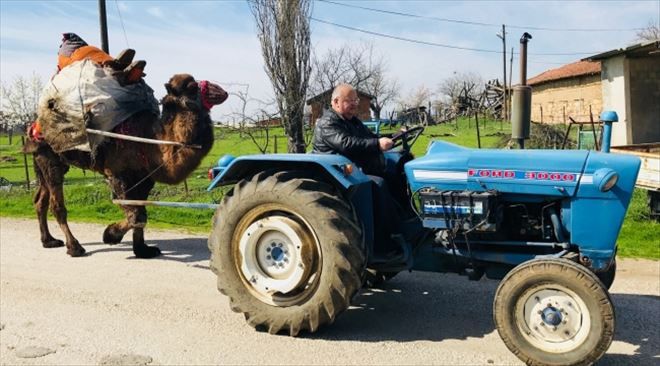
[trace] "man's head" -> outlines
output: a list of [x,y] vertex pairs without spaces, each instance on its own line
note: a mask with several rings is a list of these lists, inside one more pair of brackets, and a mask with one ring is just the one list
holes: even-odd
[[347,120],[356,116],[358,112],[359,99],[355,90],[350,84],[340,84],[333,90],[331,102],[333,110]]

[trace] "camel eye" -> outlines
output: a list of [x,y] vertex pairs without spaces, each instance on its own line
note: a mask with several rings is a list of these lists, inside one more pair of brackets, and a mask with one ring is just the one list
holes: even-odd
[[186,88],[188,92],[192,93],[196,93],[198,90],[198,83],[195,81],[193,81],[188,83]]

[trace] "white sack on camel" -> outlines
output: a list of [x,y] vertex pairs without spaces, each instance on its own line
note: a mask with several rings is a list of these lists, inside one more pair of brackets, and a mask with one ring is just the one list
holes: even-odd
[[91,151],[104,140],[102,136],[86,134],[85,128],[90,128],[105,131],[111,131],[118,125],[136,113],[147,110],[159,116],[158,102],[153,95],[153,91],[142,79],[139,83],[121,86],[113,75],[111,69],[104,68],[88,60],[82,60],[74,63],[64,68],[50,80],[42,92],[39,103],[38,116],[44,138],[56,153],[71,150]]

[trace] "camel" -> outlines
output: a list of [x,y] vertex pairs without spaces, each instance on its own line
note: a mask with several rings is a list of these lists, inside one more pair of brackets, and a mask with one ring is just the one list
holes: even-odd
[[[44,248],[62,247],[64,243],[51,235],[47,223],[47,213],[49,206],[66,238],[67,254],[73,257],[84,256],[86,251],[72,234],[67,222],[67,210],[64,203],[63,188],[64,176],[71,165],[103,174],[111,189],[115,199],[146,200],[155,183],[177,184],[182,181],[198,166],[213,145],[213,129],[209,111],[211,107],[225,101],[228,94],[217,85],[206,82],[198,82],[189,74],[176,74],[165,85],[168,94],[162,98],[162,112],[160,118],[151,111],[138,112],[120,125],[121,131],[140,137],[179,142],[187,146],[158,145],[115,139],[108,139],[99,145],[94,152],[71,150],[58,153],[45,141],[30,141],[26,146],[26,152],[32,152],[38,185],[34,198],[34,202],[41,233],[41,241]],[[103,243],[118,244],[129,230],[133,229],[133,252],[137,258],[151,258],[160,255],[160,248],[144,244],[144,229],[147,222],[146,207],[121,205],[126,219],[107,226],[103,234]]]

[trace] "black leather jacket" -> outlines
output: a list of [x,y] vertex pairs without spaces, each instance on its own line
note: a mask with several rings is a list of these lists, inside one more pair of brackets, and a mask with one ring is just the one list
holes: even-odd
[[383,169],[383,163],[382,154],[380,150],[378,136],[371,132],[358,118],[354,117],[349,120],[345,120],[333,110],[329,109],[317,120],[314,132],[313,145],[312,153],[340,154],[345,156],[363,169],[364,173],[379,175]]

